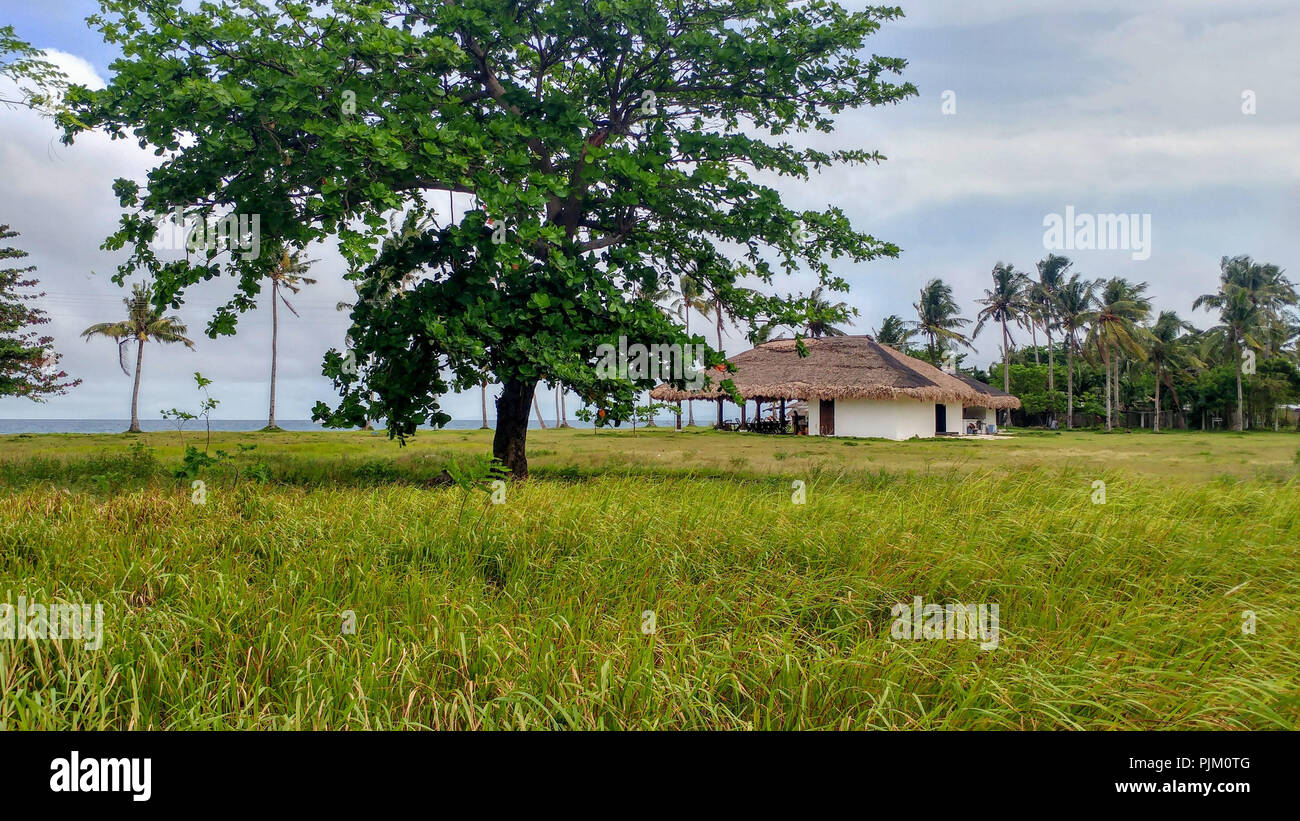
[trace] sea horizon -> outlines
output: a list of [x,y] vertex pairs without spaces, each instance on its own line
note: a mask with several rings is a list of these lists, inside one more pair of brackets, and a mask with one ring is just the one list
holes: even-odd
[[[128,432],[129,419],[54,419],[0,418],[0,435],[39,434],[99,434]],[[266,419],[212,419],[211,426],[212,431],[231,432],[253,432],[266,427]],[[314,421],[302,419],[277,420],[277,425],[287,431],[319,432],[344,431],[348,429],[326,428]],[[175,432],[176,426],[167,420],[140,420],[142,432]],[[453,419],[443,429],[468,430],[480,429],[483,423],[481,418],[471,419]],[[184,432],[202,431],[206,429],[204,421],[196,420],[186,424]],[[570,418],[566,422],[573,428],[592,428],[592,423]],[[656,426],[673,425],[674,417],[656,418]],[[529,429],[537,430],[541,427],[534,416],[529,422]],[[556,427],[556,419],[543,419],[547,428]],[[488,418],[488,427],[495,430],[496,418]],[[421,426],[420,430],[434,430],[433,426]]]

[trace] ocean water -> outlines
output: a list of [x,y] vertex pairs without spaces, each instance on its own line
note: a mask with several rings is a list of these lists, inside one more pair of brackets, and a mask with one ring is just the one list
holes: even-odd
[[[129,426],[129,420],[99,419],[0,419],[0,435],[55,433],[123,433]],[[213,419],[210,427],[215,431],[255,431],[265,427],[265,420],[221,420]],[[278,426],[291,431],[330,431],[311,420],[278,420]],[[142,430],[171,432],[175,430],[174,424],[161,420],[141,420]],[[463,430],[481,428],[482,418],[452,420],[445,428]],[[189,432],[202,431],[206,427],[200,419],[186,424],[184,431]],[[591,428],[592,424],[570,418],[569,426],[579,428]],[[657,424],[661,426],[675,424],[672,417],[657,419]],[[535,416],[528,425],[532,429],[539,429]],[[547,428],[555,426],[555,420],[546,419]],[[495,426],[495,419],[488,419],[489,426]]]

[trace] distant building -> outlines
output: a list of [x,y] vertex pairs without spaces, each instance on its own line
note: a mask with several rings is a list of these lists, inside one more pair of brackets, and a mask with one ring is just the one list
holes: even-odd
[[[810,435],[877,437],[898,440],[984,432],[996,422],[996,410],[1021,407],[1019,399],[963,374],[949,373],[863,335],[803,339],[809,356],[799,357],[794,339],[781,338],[728,358],[737,369],[729,376],[745,400],[784,405],[787,401],[800,400],[807,402],[807,430]],[[706,400],[729,401],[715,383],[724,375],[718,374],[709,388],[697,391],[679,390],[663,383],[650,392],[656,401]]]

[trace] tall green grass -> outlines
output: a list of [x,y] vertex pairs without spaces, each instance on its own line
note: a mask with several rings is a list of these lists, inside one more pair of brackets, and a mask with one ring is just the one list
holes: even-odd
[[[0,641],[0,725],[7,729],[281,728],[965,728],[1296,728],[1300,720],[1300,488],[1295,481],[1231,480],[1179,484],[1125,473],[1042,468],[892,473],[831,467],[785,474],[655,475],[641,464],[610,474],[558,465],[508,489],[504,505],[437,482],[439,467],[391,461],[392,474],[359,475],[357,463],[262,454],[275,468],[270,484],[209,475],[206,505],[191,504],[191,489],[136,453],[118,462],[11,463],[0,476],[0,598],[104,604],[105,646],[94,652],[74,641]],[[890,606],[918,595],[929,602],[998,603],[1001,646],[982,652],[973,640],[903,641],[890,639]],[[1092,480],[1107,481],[1107,504],[1092,504]],[[806,481],[806,504],[792,504],[792,479]],[[356,635],[341,634],[342,612],[356,614]],[[1245,609],[1257,614],[1255,635],[1240,630]],[[655,612],[656,632],[641,632],[646,610]]]

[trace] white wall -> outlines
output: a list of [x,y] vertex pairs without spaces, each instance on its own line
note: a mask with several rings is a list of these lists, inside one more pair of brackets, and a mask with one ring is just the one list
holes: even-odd
[[[835,436],[874,437],[900,440],[915,437],[932,438],[935,433],[935,403],[908,399],[891,400],[835,399]],[[819,435],[819,399],[809,399],[809,435]],[[955,409],[949,408],[949,421],[961,416],[959,406]]]
[[955,433],[964,434],[966,427],[962,424],[963,406],[959,401],[958,403],[949,403],[945,405],[946,409],[945,421],[947,433]]

